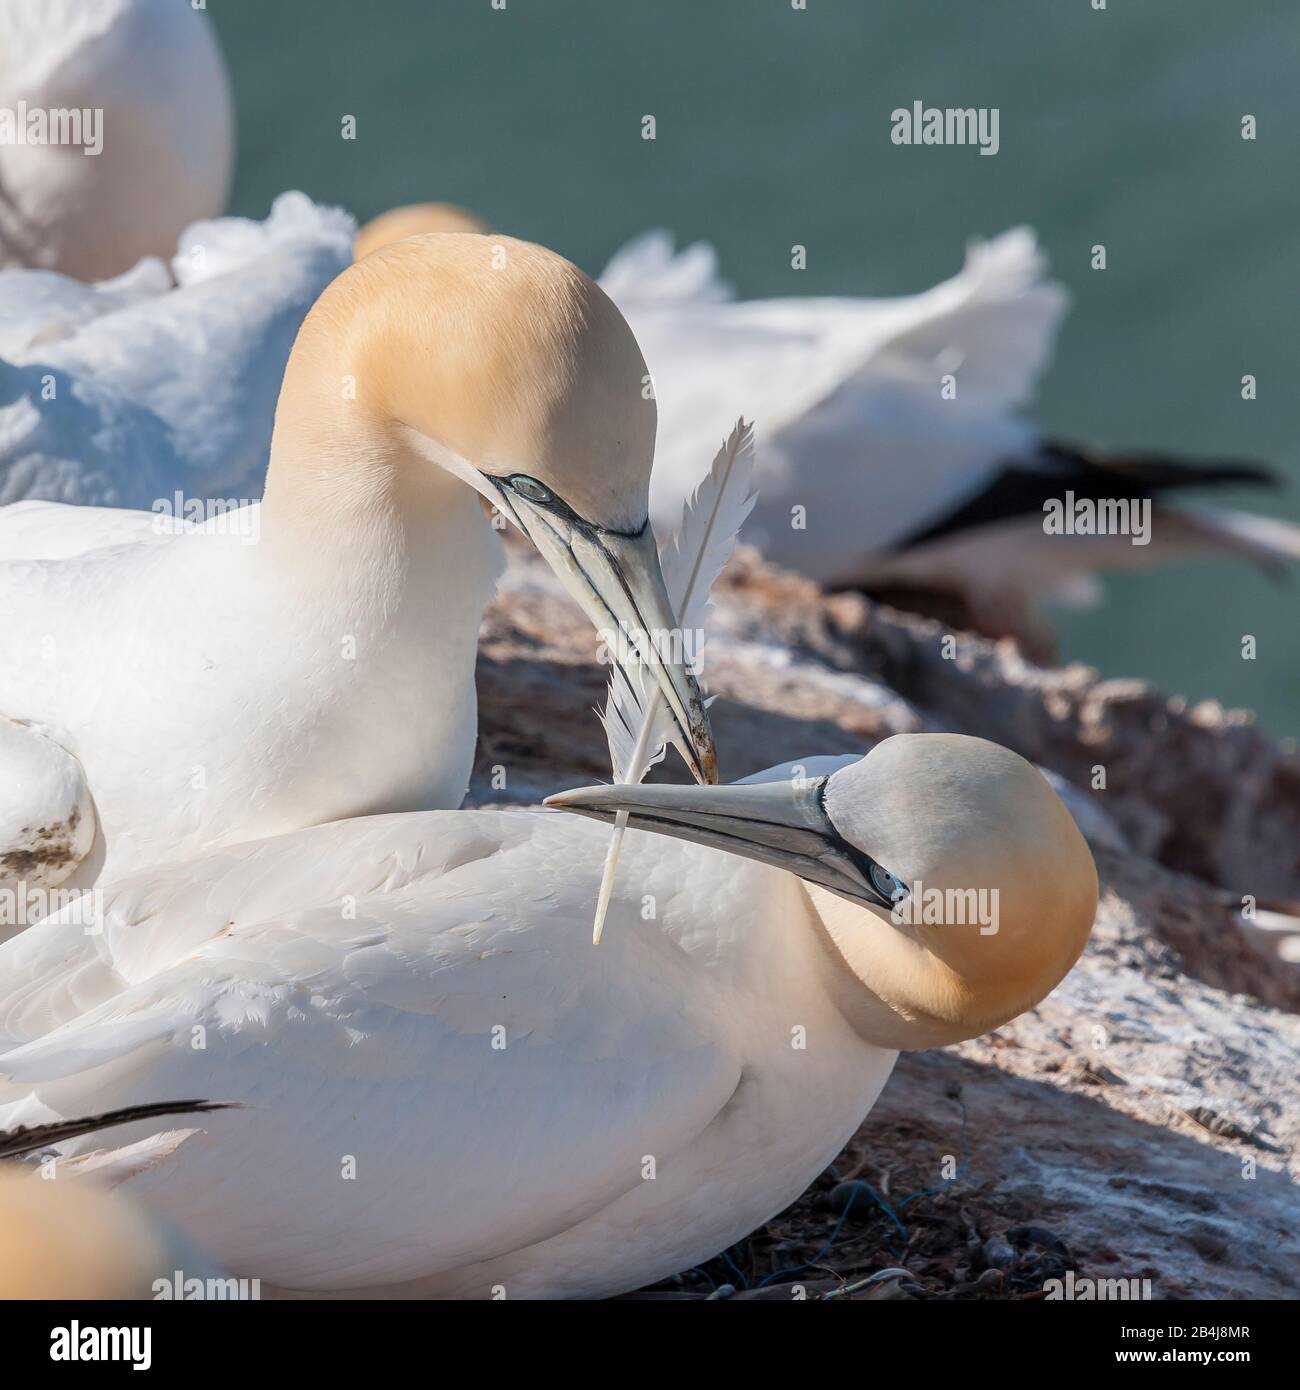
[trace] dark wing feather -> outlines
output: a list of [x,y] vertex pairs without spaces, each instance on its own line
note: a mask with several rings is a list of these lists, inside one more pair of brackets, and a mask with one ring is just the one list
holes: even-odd
[[1096,456],[1067,444],[1044,442],[1034,458],[1009,462],[983,489],[960,507],[899,541],[893,549],[902,550],[980,526],[1031,515],[1041,517],[1045,503],[1072,491],[1077,499],[1098,500],[1155,498],[1170,490],[1196,487],[1238,485],[1279,486],[1280,478],[1272,469],[1252,463],[1195,463],[1161,455]]
[[22,1125],[10,1131],[0,1131],[0,1160],[16,1158],[91,1132],[136,1121],[176,1115],[201,1113],[229,1108],[239,1108],[238,1103],[226,1103],[203,1100],[181,1100],[136,1105],[91,1116],[28,1127]]

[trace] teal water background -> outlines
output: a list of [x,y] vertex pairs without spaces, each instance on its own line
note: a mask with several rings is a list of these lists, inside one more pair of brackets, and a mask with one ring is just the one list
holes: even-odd
[[[469,206],[501,230],[544,242],[596,274],[619,244],[651,225],[715,243],[726,275],[744,296],[905,293],[921,289],[958,268],[967,237],[1032,224],[1075,302],[1032,414],[1049,431],[1078,442],[1270,461],[1291,480],[1287,493],[1214,495],[1300,521],[1297,311],[1300,306],[1300,6],[1293,0],[1110,0],[1101,12],[1086,0],[811,0],[799,11],[787,0],[508,0],[502,11],[481,0],[208,0],[232,73],[240,123],[234,211],[262,217],[276,193],[295,186],[365,218],[396,204],[442,198]],[[1118,676],[1147,676],[1169,692],[1253,708],[1274,734],[1300,735],[1300,570],[1282,586],[1241,565],[1203,563],[1105,580],[1109,602],[1095,612],[1062,615],[1063,653]],[[1001,151],[993,158],[969,148],[893,146],[889,112],[919,99],[929,105],[999,107]],[[1092,244],[1107,245],[1108,269],[1089,269]],[[807,270],[790,269],[792,244],[808,246]],[[1240,399],[1243,373],[1259,380],[1255,402]],[[1243,114],[1257,117],[1258,139],[1241,140]],[[656,115],[657,140],[641,140],[643,114]],[[357,117],[357,140],[340,139],[343,115]],[[1241,659],[1243,634],[1257,638],[1257,659]]]

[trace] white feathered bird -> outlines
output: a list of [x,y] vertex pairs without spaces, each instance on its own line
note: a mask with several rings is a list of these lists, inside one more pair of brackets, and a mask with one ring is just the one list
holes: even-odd
[[[474,665],[481,617],[503,565],[500,537],[483,510],[482,497],[529,536],[598,630],[671,631],[676,627],[646,510],[655,434],[655,403],[641,393],[646,364],[617,308],[580,270],[541,247],[505,239],[506,261],[479,235],[439,235],[409,240],[353,265],[326,290],[299,331],[280,392],[265,501],[182,534],[153,534],[151,514],[28,502],[0,511],[0,883],[78,887],[224,844],[356,814],[459,806],[470,775],[477,725]],[[695,774],[716,781],[714,749],[697,681],[680,656],[653,669]]]
[[[756,476],[759,500],[741,538],[775,561],[830,587],[855,587],[996,636],[1013,635],[1035,657],[1051,656],[1055,637],[1041,600],[1095,598],[1094,570],[1150,566],[1197,554],[1241,557],[1271,569],[1300,557],[1300,529],[1287,523],[1240,512],[1170,507],[1163,498],[1183,488],[1277,482],[1271,472],[1253,464],[1191,462],[1157,455],[1108,456],[1046,439],[1016,412],[1028,401],[1048,360],[1069,299],[1063,287],[1044,278],[1045,262],[1031,230],[1022,227],[970,245],[959,273],[921,294],[885,299],[809,297],[738,302],[718,273],[716,253],[703,242],[676,254],[668,232],[649,231],[615,254],[599,280],[627,317],[650,365],[660,413],[660,438],[650,504],[655,524],[665,535],[700,478],[716,420],[754,410],[762,417]],[[1129,534],[1046,535],[1043,503],[1069,495],[1089,503],[1155,501],[1150,544],[1133,545]],[[421,207],[410,207],[378,218],[359,234],[368,247],[421,229]]]
[[[1098,886],[1090,855],[1070,816],[1036,770],[1005,748],[957,735],[897,735],[861,759],[805,759],[730,787],[614,786],[563,794],[555,804],[603,819],[632,814],[606,944],[593,951],[588,930],[606,829],[547,812],[463,811],[363,818],[233,847],[107,888],[102,934],[89,934],[71,909],[0,946],[0,1127],[173,1094],[217,1095],[246,1105],[213,1117],[172,1161],[131,1179],[125,1190],[182,1227],[230,1271],[284,1289],[321,1294],[591,1298],[637,1287],[710,1257],[789,1204],[836,1154],[874,1104],[900,1050],[941,1045],[993,1028],[1039,1001],[1071,967],[1090,931]],[[996,931],[954,909],[907,924],[892,901],[899,886],[996,904]]]
[[[656,524],[666,524],[697,479],[707,420],[749,401],[763,415],[757,467],[758,503],[742,537],[775,561],[830,587],[860,587],[909,607],[957,613],[963,622],[994,636],[1015,635],[1034,655],[1049,656],[1055,641],[1041,599],[1082,596],[1092,571],[1156,565],[1189,555],[1232,555],[1271,567],[1300,557],[1300,528],[1243,513],[1170,508],[1165,495],[1183,488],[1277,481],[1255,465],[1098,454],[1048,440],[1015,412],[1028,400],[1047,361],[1069,298],[1062,287],[1044,279],[1045,261],[1030,230],[1020,227],[987,242],[972,242],[961,272],[923,294],[887,300],[811,298],[733,302],[709,247],[695,246],[676,256],[665,232],[648,233],[618,254],[600,278],[636,331],[652,371],[660,409],[660,444],[650,503]],[[1134,545],[1129,534],[1061,535],[1045,533],[1044,503],[1071,495],[1076,499],[1153,500],[1150,544]]]
[[[171,269],[149,259],[114,281],[89,286],[49,271],[0,270],[0,504],[34,499],[148,511],[160,499],[171,505],[177,491],[193,499],[261,497],[279,388],[296,333],[315,299],[350,262],[355,224],[344,212],[315,205],[302,193],[285,193],[262,222],[230,217],[191,225],[172,249]],[[20,553],[0,546],[0,560]],[[4,519],[10,538],[16,522]]]
[[[14,119],[13,138],[0,141],[0,268],[22,266],[61,271],[85,281],[123,274],[144,256],[169,257],[181,230],[198,219],[216,216],[224,209],[232,172],[234,137],[232,101],[224,65],[209,14],[185,0],[5,0],[0,6],[0,107]],[[62,135],[79,138],[80,144],[36,142],[30,138],[50,119],[69,122]],[[76,122],[51,112],[77,113]]]

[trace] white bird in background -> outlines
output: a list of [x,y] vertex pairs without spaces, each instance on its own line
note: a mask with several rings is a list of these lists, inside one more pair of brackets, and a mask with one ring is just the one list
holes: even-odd
[[[859,759],[810,759],[729,787],[597,787],[558,796],[553,804],[603,819],[632,814],[606,944],[593,950],[588,936],[606,830],[544,811],[465,811],[365,818],[239,845],[105,889],[104,932],[90,935],[68,911],[0,946],[0,1126],[174,1094],[218,1095],[246,1106],[214,1117],[179,1155],[130,1180],[130,1194],[175,1222],[234,1274],[317,1294],[545,1297],[610,1295],[674,1273],[714,1254],[791,1202],[842,1147],[874,1103],[900,1050],[942,1045],[995,1028],[1041,1000],[1071,968],[1091,930],[1098,885],[1090,854],[1068,813],[1037,771],[1006,748],[955,735],[896,735]],[[903,890],[925,909],[910,916],[894,899]],[[964,917],[956,903],[993,903]]]
[[[0,1132],[0,1161],[0,1189],[0,1299],[141,1299],[153,1296],[157,1279],[172,1283],[175,1271],[183,1270],[192,1278],[212,1277],[217,1272],[191,1243],[110,1188],[157,1162],[167,1161],[196,1130],[164,1132],[122,1149],[96,1150],[79,1158],[63,1159],[50,1153],[55,1145],[117,1125],[144,1122],[171,1115],[200,1113],[227,1107],[192,1101],[140,1106],[56,1124]],[[14,1160],[35,1158],[45,1152],[37,1172]]]
[[[315,299],[350,263],[355,224],[344,212],[316,205],[300,192],[279,197],[264,223],[229,217],[190,226],[172,250],[171,269],[148,258],[123,277],[93,286],[47,271],[0,271],[0,504],[31,499],[147,510],[160,499],[256,498],[262,495],[277,396],[294,337]],[[59,524],[67,545],[69,527]]]
[[[153,534],[150,515],[32,503],[0,510],[0,553],[25,555],[0,567],[0,881],[75,888],[227,844],[355,814],[459,806],[468,781],[476,734],[475,657],[480,620],[502,566],[501,544],[479,494],[530,537],[599,630],[655,633],[676,629],[646,511],[655,433],[655,403],[641,392],[646,365],[621,315],[597,286],[567,261],[527,242],[445,234],[406,241],[351,267],[319,299],[295,341],[280,395],[265,502],[177,534]],[[698,684],[679,651],[651,665],[694,775],[716,781],[715,755]]]
[[[234,128],[231,93],[210,16],[184,0],[5,0],[0,6],[0,108],[13,114],[13,136],[0,141],[0,267],[26,266],[60,271],[86,281],[125,273],[144,256],[169,256],[183,227],[220,213],[226,204],[233,162]],[[65,134],[79,143],[49,143],[39,124],[59,111],[79,113]]]
[[[967,624],[992,636],[1013,635],[1035,656],[1051,655],[1055,636],[1039,604],[1044,598],[1084,598],[1092,571],[1151,566],[1196,554],[1234,555],[1269,566],[1300,558],[1300,529],[1249,514],[1169,508],[1163,497],[1179,488],[1277,481],[1268,471],[1251,465],[1187,462],[1158,456],[1103,456],[1051,441],[1013,412],[1028,399],[1048,359],[1069,298],[1061,286],[1043,279],[1045,262],[1028,228],[970,245],[963,270],[926,293],[889,300],[802,298],[735,303],[717,279],[712,248],[696,246],[676,257],[666,233],[650,233],[616,255],[600,281],[626,315],[651,366],[660,410],[659,459],[652,484],[651,513],[657,525],[699,481],[707,421],[746,402],[763,416],[757,468],[758,504],[742,537],[775,561],[830,587],[859,587],[909,608],[957,610]],[[1154,499],[1150,544],[1134,546],[1129,535],[1047,535],[1043,503],[1070,493],[1077,499]],[[945,377],[957,395],[945,399]]]
[[[0,270],[0,505],[29,499],[148,511],[158,501],[259,498],[263,490],[278,391],[296,332],[316,298],[339,273],[368,251],[351,216],[314,203],[301,192],[280,195],[265,222],[229,217],[193,224],[169,250],[170,268],[151,256],[115,279],[91,285],[50,271]],[[411,209],[423,231],[485,231],[477,219],[447,204]],[[76,552],[73,524],[59,518],[56,551],[30,550],[43,559]],[[373,243],[386,244],[404,235],[399,224],[380,217]],[[90,542],[103,543],[105,522],[78,521]],[[136,533],[133,524],[121,518],[124,539]]]
[[[742,536],[772,560],[829,587],[858,587],[913,611],[934,612],[993,636],[1011,635],[1040,660],[1053,655],[1054,637],[1042,600],[1092,601],[1095,570],[1148,566],[1202,554],[1234,555],[1269,567],[1300,558],[1300,528],[1248,513],[1169,508],[1162,500],[1167,491],[1210,485],[1277,482],[1271,473],[1254,465],[1193,463],[1157,456],[1103,456],[1049,441],[1014,412],[1028,400],[1047,361],[1069,298],[1062,286],[1044,279],[1045,263],[1030,229],[1019,228],[969,246],[962,271],[922,294],[885,299],[807,297],[739,302],[718,273],[715,251],[701,242],[676,255],[667,232],[648,231],[614,256],[599,281],[630,322],[652,371],[660,424],[650,515],[664,534],[703,475],[718,420],[757,410],[762,420],[756,467],[758,502]],[[1155,499],[1151,544],[1134,546],[1129,535],[1046,535],[1043,503],[1069,493],[1077,499]],[[372,248],[388,239],[442,227],[446,205],[416,205],[387,213],[362,228],[357,245]]]

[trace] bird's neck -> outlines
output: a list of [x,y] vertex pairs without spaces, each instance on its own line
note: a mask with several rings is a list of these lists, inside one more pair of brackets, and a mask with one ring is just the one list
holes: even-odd
[[396,565],[424,565],[444,608],[473,609],[475,625],[501,565],[501,550],[472,487],[421,453],[422,439],[408,426],[436,418],[437,434],[473,458],[491,437],[502,406],[489,371],[470,371],[471,347],[465,339],[475,321],[475,304],[454,280],[442,286],[431,307],[418,298],[413,308],[413,274],[423,272],[422,293],[429,295],[427,266],[384,255],[350,267],[327,287],[302,323],[287,363],[277,405],[261,525],[270,548],[281,550],[306,571],[382,574]]
[[379,409],[357,373],[362,369],[345,338],[333,339],[309,318],[290,357],[277,408],[261,522],[263,543],[271,555],[313,584],[356,590],[391,605],[400,598],[399,588],[418,583],[422,600],[448,615],[461,614],[475,629],[502,568],[502,549],[472,488],[419,453],[408,430]]
[[818,932],[825,989],[844,1018],[867,1043],[902,1051],[942,1046],[971,1036],[981,1030],[968,1024],[974,1001],[960,976],[903,932],[868,909],[806,881],[802,884],[809,897]]
[[283,608],[286,621],[317,632],[322,651],[333,645],[355,653],[350,693],[380,717],[402,691],[421,690],[441,736],[454,727],[457,739],[474,724],[474,667],[480,621],[503,567],[503,550],[472,487],[417,454],[404,430],[359,406],[334,364],[317,362],[309,373],[300,359],[287,372],[276,421],[258,546],[259,587]]

